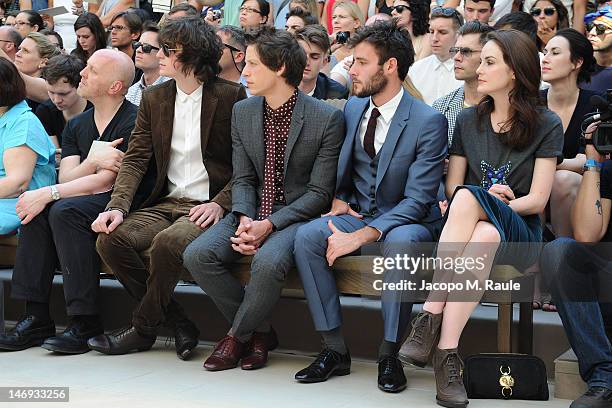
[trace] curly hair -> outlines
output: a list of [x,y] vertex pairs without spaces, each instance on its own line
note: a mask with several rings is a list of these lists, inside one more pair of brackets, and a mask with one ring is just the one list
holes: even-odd
[[72,55],[59,55],[49,59],[42,71],[42,77],[51,85],[57,83],[60,79],[65,78],[70,85],[75,88],[78,88],[81,79],[80,72],[85,68],[85,64],[78,58]]
[[416,37],[424,35],[429,32],[429,25],[430,5],[430,1],[420,0],[407,0],[410,7],[412,19],[412,34]]
[[223,50],[223,46],[220,39],[216,34],[213,28],[203,20],[197,17],[186,17],[180,19],[167,21],[162,28],[159,34],[159,43],[165,45],[169,48],[181,48],[181,52],[177,54],[177,59],[182,65],[182,72],[186,75],[192,74],[200,81],[205,84],[213,81],[220,71],[219,63]]

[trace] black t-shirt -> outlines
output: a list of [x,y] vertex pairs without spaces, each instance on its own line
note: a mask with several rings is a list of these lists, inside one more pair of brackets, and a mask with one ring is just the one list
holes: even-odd
[[[601,198],[606,199],[612,200],[612,160],[606,160],[603,164],[601,171],[600,180],[600,192]],[[606,233],[600,242],[612,242],[612,218],[611,222],[608,226]]]
[[[62,133],[66,125],[66,121],[62,112],[55,105],[51,100],[48,100],[39,105],[35,113],[40,120],[49,136],[56,136],[61,147],[62,141]],[[86,106],[83,113],[94,106],[88,100]]]
[[100,135],[95,124],[94,117],[95,107],[80,114],[71,119],[65,127],[62,136],[62,158],[76,155],[80,156],[81,163],[86,159],[94,140],[97,140],[109,142],[120,138],[124,139],[123,143],[116,148],[126,152],[129,138],[134,127],[138,108],[125,99],[120,108],[105,129],[102,135]]
[[490,115],[485,115],[482,119],[486,122],[479,125],[475,106],[461,110],[457,118],[452,143],[449,154],[463,156],[467,159],[468,167],[464,183],[470,185],[476,185],[488,190],[492,184],[501,184],[508,185],[513,191],[517,198],[527,195],[530,190],[536,158],[560,158],[562,154],[563,140],[563,134],[561,121],[555,113],[543,108],[538,109],[539,117],[535,127],[534,137],[532,143],[522,150],[514,149],[501,143],[499,136],[492,128]]
[[[580,138],[582,133],[581,128],[582,121],[585,119],[585,115],[589,114],[595,110],[590,103],[590,98],[594,95],[600,95],[600,93],[594,91],[581,89],[579,92],[579,96],[568,126],[564,133],[564,138],[563,155],[564,159],[570,159],[575,158],[577,154],[584,153],[584,148],[580,146]],[[541,91],[542,96],[547,105],[547,99],[548,89]]]

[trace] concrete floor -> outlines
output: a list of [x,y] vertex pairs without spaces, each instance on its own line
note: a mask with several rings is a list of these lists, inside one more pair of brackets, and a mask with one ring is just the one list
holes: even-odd
[[[0,403],[0,407],[92,407],[127,408],[176,407],[251,408],[260,407],[321,408],[402,407],[435,407],[435,384],[432,371],[407,367],[408,389],[399,394],[385,394],[376,388],[377,365],[370,361],[353,361],[351,376],[333,378],[321,384],[298,384],[293,379],[293,374],[311,362],[311,357],[294,355],[287,352],[273,354],[267,367],[254,373],[237,369],[214,373],[205,371],[201,364],[211,351],[210,345],[200,345],[189,362],[177,360],[173,345],[167,349],[161,340],[151,351],[123,356],[107,356],[94,352],[76,356],[59,356],[37,347],[21,352],[5,352],[0,354],[0,386],[70,386],[70,403]],[[571,401],[551,399],[545,402],[486,400],[471,400],[469,408],[568,407]]]

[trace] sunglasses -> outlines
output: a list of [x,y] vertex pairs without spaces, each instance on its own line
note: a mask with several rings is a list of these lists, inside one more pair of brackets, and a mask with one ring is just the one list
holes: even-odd
[[430,18],[439,17],[454,18],[459,24],[459,26],[462,26],[463,24],[462,18],[456,9],[447,7],[436,7],[432,9]]
[[404,5],[400,5],[392,7],[392,10],[395,10],[398,14],[402,14],[405,10],[411,10],[410,6]]
[[596,34],[600,36],[605,34],[608,30],[612,30],[612,28],[607,27],[603,24],[597,24],[589,23],[591,24],[587,24],[587,32],[591,32],[594,27],[596,30]]
[[543,9],[539,8],[535,8],[531,9],[530,14],[535,17],[536,16],[540,16],[543,10],[545,16],[553,16],[557,10],[553,7],[547,7]]
[[134,51],[138,50],[138,48],[142,47],[143,52],[146,54],[150,54],[153,50],[157,51],[161,48],[153,46],[149,44],[137,42],[133,42],[133,47]]
[[460,53],[463,57],[467,57],[467,58],[471,57],[473,53],[477,53],[481,51],[482,50],[472,50],[471,48],[465,47],[451,47],[449,51],[450,51],[451,55],[456,55],[454,54]]
[[236,52],[242,52],[241,50],[228,44],[224,43],[223,42],[223,46],[227,48],[231,51]]
[[168,48],[170,47],[166,44],[161,43],[160,46],[163,53],[166,57],[170,57],[170,53],[173,52],[180,51],[183,49],[179,48]]

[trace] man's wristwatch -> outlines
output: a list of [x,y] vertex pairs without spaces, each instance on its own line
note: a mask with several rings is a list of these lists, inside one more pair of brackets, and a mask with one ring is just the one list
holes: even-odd
[[587,159],[583,167],[583,171],[594,171],[599,172],[601,171],[602,163],[599,162],[593,159]]
[[60,194],[56,186],[55,185],[51,185],[50,188],[51,192],[51,196],[52,200],[56,201],[60,199]]
[[124,218],[128,217],[127,216],[127,212],[120,208],[113,207],[109,207],[104,211],[107,212],[111,211],[116,210],[121,212]]

